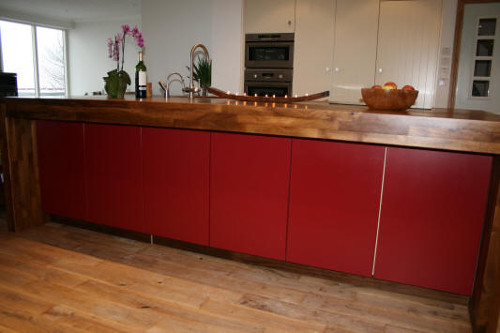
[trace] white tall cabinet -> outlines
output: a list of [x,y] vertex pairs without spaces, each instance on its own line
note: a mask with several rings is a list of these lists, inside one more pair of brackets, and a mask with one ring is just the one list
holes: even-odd
[[287,33],[295,31],[295,4],[296,0],[244,0],[244,17],[245,33]]
[[370,87],[374,84],[383,84],[388,81],[393,81],[400,87],[406,84],[412,85],[420,92],[414,107],[425,108],[432,108],[436,84],[436,78],[442,11],[442,0],[401,0],[395,1],[385,0],[337,0],[335,32],[333,85],[330,100],[339,103],[362,104],[360,89]]
[[332,77],[332,72],[334,29],[334,18],[335,0],[296,0],[296,19],[295,42],[294,67],[293,94],[302,95],[320,92],[330,90]]
[[362,104],[360,89],[364,87],[369,87],[373,85],[375,77],[375,70],[377,43],[379,0],[336,0],[335,23],[335,34],[333,42],[334,55],[333,58],[333,85],[330,98],[330,101],[338,103],[357,104]]
[[383,84],[388,81],[393,81],[399,86],[410,84],[420,91],[414,107],[427,108],[432,108],[436,84],[437,66],[439,50],[439,37],[440,39],[442,0],[410,0],[406,1],[380,1],[380,13],[375,84]]

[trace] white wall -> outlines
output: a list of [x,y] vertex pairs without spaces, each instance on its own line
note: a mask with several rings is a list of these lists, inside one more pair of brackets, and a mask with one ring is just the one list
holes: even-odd
[[[145,63],[148,68],[148,81],[153,83],[153,94],[160,94],[158,80],[165,79],[170,72],[179,72],[183,75],[188,75],[189,55],[192,46],[197,43],[201,43],[207,46],[213,62],[212,85],[223,90],[240,91],[241,63],[242,0],[143,0],[141,5],[142,11],[142,23],[146,46],[145,57]],[[172,94],[180,94],[180,84],[171,84]]]
[[448,98],[450,87],[451,64],[453,53],[454,38],[456,18],[457,0],[443,0],[443,17],[441,35],[440,56],[439,54],[438,65],[437,81],[434,102],[434,107],[439,108],[446,108],[448,103],[449,98]]
[[[132,27],[136,25],[141,28],[140,19],[133,20],[129,19],[128,21],[119,20],[115,20],[103,22],[88,22],[76,23],[73,29],[68,30],[68,45],[69,87],[69,94],[73,96],[83,96],[86,92],[90,94],[95,91],[100,91],[104,89],[104,84],[103,77],[106,76],[108,71],[116,68],[116,62],[108,58],[107,39],[108,37],[112,38],[121,31],[121,25],[128,24]],[[132,84],[128,87],[127,91],[134,91],[134,84],[135,66],[138,60],[138,48],[131,37],[126,38],[125,53],[125,69],[132,79]],[[146,39],[146,46],[148,42]]]
[[243,67],[244,63],[243,58],[244,50],[242,41],[244,40],[243,29],[243,0],[214,0],[212,10],[212,47],[211,54],[213,59],[213,65],[212,86],[226,91],[237,92],[243,92],[242,80],[243,74]]

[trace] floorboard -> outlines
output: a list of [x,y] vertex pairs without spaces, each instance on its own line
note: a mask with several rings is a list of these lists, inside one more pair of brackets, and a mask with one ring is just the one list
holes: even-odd
[[0,332],[325,332],[404,332],[471,332],[466,304],[430,298],[427,290],[424,297],[390,291],[328,279],[233,261],[192,252],[127,239],[55,223],[47,224],[15,234],[0,231]]

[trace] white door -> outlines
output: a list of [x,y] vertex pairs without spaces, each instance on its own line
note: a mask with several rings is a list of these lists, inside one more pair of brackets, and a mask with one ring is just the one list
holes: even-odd
[[296,18],[295,41],[293,94],[300,95],[311,94],[329,90],[331,86],[331,71],[333,58],[334,40],[334,16],[335,0],[297,0],[296,7]]
[[487,4],[466,4],[464,8],[464,15],[460,54],[455,104],[455,108],[466,109],[483,110],[500,114],[500,32],[500,3],[491,3]]
[[432,108],[435,89],[441,22],[442,1],[436,0],[407,0],[403,1],[380,1],[380,13],[375,83],[382,85],[388,81],[393,81],[400,87],[407,84],[414,86],[419,91],[419,95],[414,106],[420,108]]
[[361,88],[368,88],[372,86],[374,82],[379,8],[379,0],[337,0],[335,16],[334,50],[333,73],[333,85],[330,98],[330,102],[353,104],[362,104]]

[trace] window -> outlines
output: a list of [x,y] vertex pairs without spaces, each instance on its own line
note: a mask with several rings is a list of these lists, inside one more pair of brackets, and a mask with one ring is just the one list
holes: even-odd
[[63,30],[6,21],[0,21],[0,46],[3,71],[17,73],[18,89],[19,96],[66,96],[65,33]]
[[476,98],[486,98],[491,96],[491,85],[490,85],[492,69],[493,51],[497,40],[496,33],[497,18],[480,18],[477,23],[476,44],[475,53],[473,57],[474,75],[472,80],[471,93],[471,97]]

